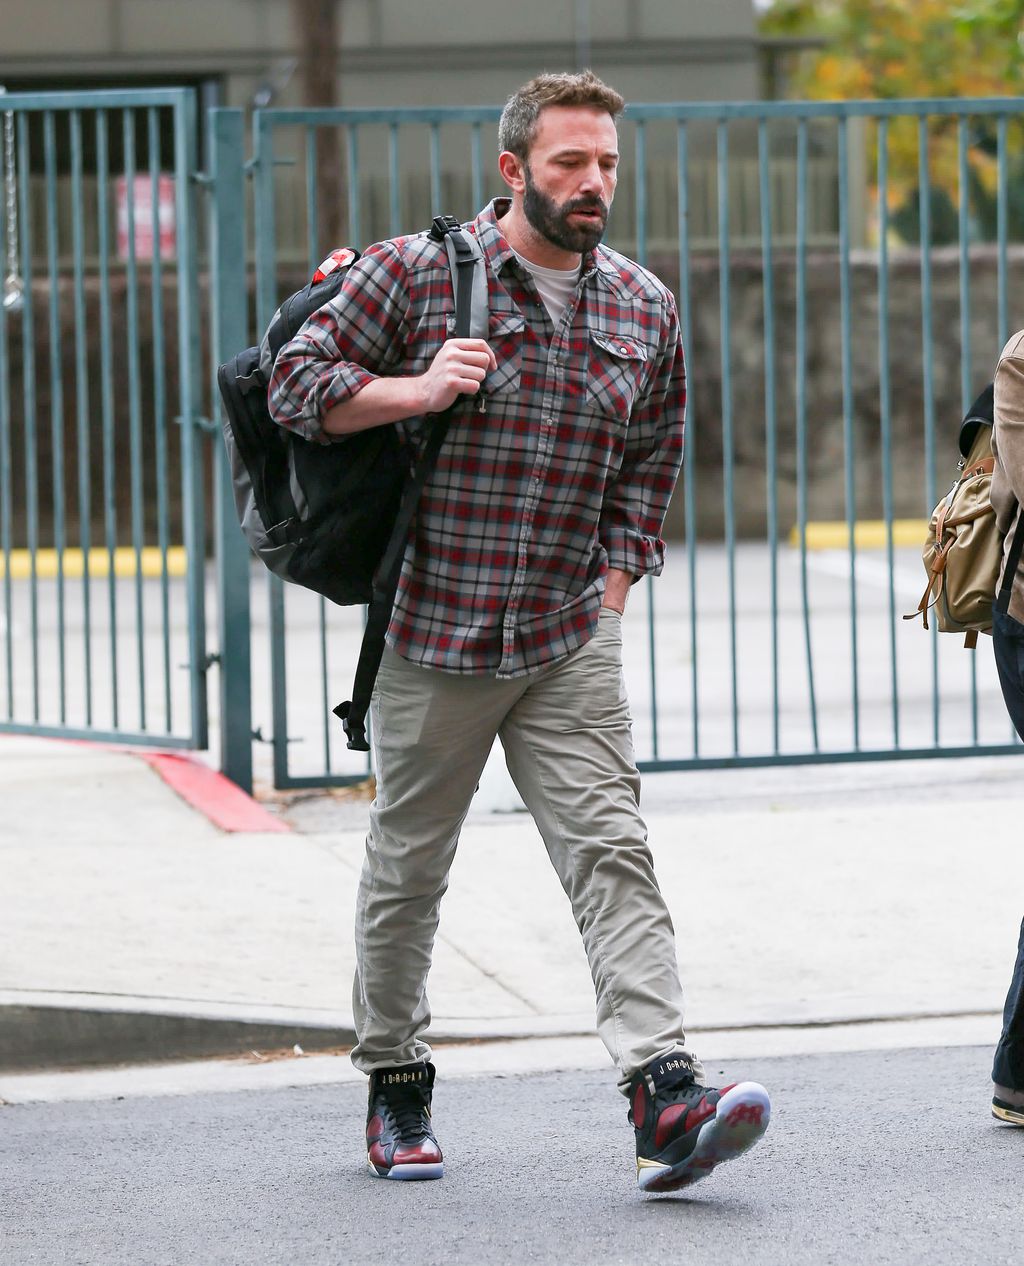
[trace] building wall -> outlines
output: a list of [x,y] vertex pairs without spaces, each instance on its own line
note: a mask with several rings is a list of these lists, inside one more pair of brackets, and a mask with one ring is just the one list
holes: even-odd
[[[757,97],[757,44],[753,0],[519,0],[513,5],[477,0],[340,0],[339,102],[346,106],[497,104],[537,70],[569,68],[586,61],[632,100],[731,100]],[[33,80],[66,82],[69,88],[91,78],[124,77],[126,84],[178,76],[191,82],[207,77],[220,83],[222,104],[247,106],[259,92],[281,106],[303,105],[291,0],[3,0],[4,30],[0,50],[0,80],[22,89]]]

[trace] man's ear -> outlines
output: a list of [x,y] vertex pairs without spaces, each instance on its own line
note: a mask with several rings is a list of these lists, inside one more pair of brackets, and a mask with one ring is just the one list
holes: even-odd
[[525,188],[524,163],[516,155],[509,151],[503,151],[499,156],[498,163],[499,171],[505,182],[514,193],[523,193]]

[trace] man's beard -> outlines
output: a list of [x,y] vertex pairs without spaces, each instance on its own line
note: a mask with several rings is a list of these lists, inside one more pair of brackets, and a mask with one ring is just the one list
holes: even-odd
[[[528,165],[524,165],[525,192],[523,206],[527,221],[540,235],[553,245],[568,252],[582,254],[591,251],[601,241],[606,228],[608,208],[600,198],[583,197],[570,200],[560,207],[534,184]],[[569,222],[569,216],[575,211],[597,211],[599,216],[592,227]]]

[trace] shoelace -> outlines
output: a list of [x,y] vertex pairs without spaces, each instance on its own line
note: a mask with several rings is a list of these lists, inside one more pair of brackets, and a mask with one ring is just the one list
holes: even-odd
[[385,1101],[395,1124],[398,1134],[403,1141],[421,1141],[429,1135],[429,1109],[427,1105],[426,1096],[422,1089],[413,1085],[393,1089],[387,1096]]

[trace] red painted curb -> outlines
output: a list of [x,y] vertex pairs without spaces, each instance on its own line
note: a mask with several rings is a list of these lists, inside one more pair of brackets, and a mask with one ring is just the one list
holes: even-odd
[[293,833],[292,828],[285,822],[271,813],[234,783],[190,753],[145,748],[107,743],[85,738],[47,737],[43,741],[106,750],[143,759],[184,800],[222,830],[230,832],[274,833]]
[[193,757],[179,753],[139,750],[132,752],[148,763],[175,792],[222,830],[233,832],[291,833],[291,827],[275,816],[222,774]]

